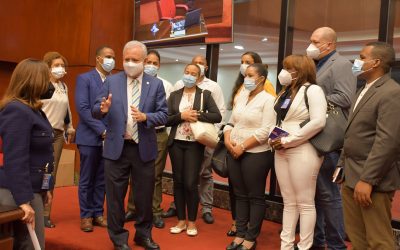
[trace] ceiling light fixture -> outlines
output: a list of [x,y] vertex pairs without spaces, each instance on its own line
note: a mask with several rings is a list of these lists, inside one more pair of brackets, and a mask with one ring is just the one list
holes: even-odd
[[235,45],[234,48],[240,50],[244,50],[244,47],[240,45]]
[[205,50],[207,48],[205,47],[200,47],[201,50]]
[[179,62],[179,59],[174,60],[177,62]]
[[265,37],[260,41],[265,42],[269,40],[267,39],[269,38]]

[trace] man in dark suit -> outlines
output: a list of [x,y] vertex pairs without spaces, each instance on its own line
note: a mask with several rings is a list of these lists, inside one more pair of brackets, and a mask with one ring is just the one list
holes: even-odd
[[159,249],[158,245],[153,240],[151,236],[152,224],[152,200],[154,188],[155,162],[157,155],[157,145],[155,127],[166,124],[167,118],[167,107],[164,87],[162,81],[143,72],[143,63],[147,53],[146,46],[137,41],[130,41],[125,46],[123,52],[123,60],[124,72],[113,75],[107,78],[93,109],[93,115],[97,118],[104,118],[107,125],[107,130],[104,143],[103,154],[105,161],[105,172],[107,205],[108,231],[111,239],[116,249],[132,249],[127,245],[129,232],[123,228],[125,219],[124,206],[124,199],[128,185],[130,175],[135,190],[134,199],[137,215],[137,219],[135,224],[136,232],[134,240],[137,244],[147,249]]
[[[329,27],[322,27],[315,30],[310,37],[311,44],[307,49],[307,55],[315,60],[317,71],[317,84],[323,89],[329,103],[341,108],[344,113],[348,114],[352,99],[356,91],[356,78],[352,73],[351,69],[352,65],[351,62],[339,54],[336,50],[337,35],[335,31]],[[313,249],[325,249],[325,244],[330,249],[338,250],[347,249],[344,241],[345,237],[344,226],[342,211],[342,203],[340,191],[338,184],[332,183],[331,178],[335,169],[340,153],[340,151],[334,151],[325,155],[324,160],[321,166],[317,179],[317,183],[315,199],[317,218],[314,235]]]
[[373,42],[366,45],[360,53],[360,59],[356,59],[353,66],[353,74],[366,81],[366,85],[358,92],[351,108],[348,124],[345,135],[344,147],[338,165],[344,168],[345,178],[342,193],[344,209],[344,218],[346,231],[352,243],[353,249],[395,249],[391,225],[391,205],[395,190],[400,189],[400,104],[399,100],[400,92],[400,86],[390,76],[390,68],[395,59],[395,53],[393,47],[383,42]]
[[114,67],[115,63],[115,54],[113,50],[106,45],[97,49],[96,54],[96,68],[77,77],[75,97],[75,101],[80,120],[79,121],[76,133],[76,141],[80,154],[80,174],[78,194],[79,198],[81,225],[81,230],[85,232],[89,232],[93,231],[93,225],[106,227],[107,223],[103,216],[104,208],[103,208],[105,196],[104,171],[104,164],[102,156],[102,144],[106,130],[106,126],[103,122],[92,117],[91,112],[100,90],[106,78]]

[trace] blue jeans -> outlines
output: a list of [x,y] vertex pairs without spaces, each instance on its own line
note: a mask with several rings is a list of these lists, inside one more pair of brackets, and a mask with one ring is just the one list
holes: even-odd
[[324,160],[320,169],[317,180],[317,185],[315,199],[317,218],[315,229],[313,247],[324,247],[326,242],[328,249],[347,249],[347,248],[344,242],[345,236],[342,201],[340,191],[339,185],[332,182],[332,176],[339,158],[339,152],[332,152],[324,156]]

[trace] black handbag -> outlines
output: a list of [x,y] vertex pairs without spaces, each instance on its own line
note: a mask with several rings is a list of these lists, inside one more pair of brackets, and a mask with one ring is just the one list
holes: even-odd
[[[341,149],[343,147],[344,139],[345,132],[347,124],[347,119],[341,108],[334,105],[328,102],[326,121],[325,128],[313,137],[308,140],[314,147],[320,155],[324,155],[331,152]],[[306,88],[304,92],[304,97],[307,108],[309,110],[307,91],[310,85],[305,85]],[[301,123],[300,126],[301,127],[305,126],[309,121],[309,119]]]
[[[215,173],[224,178],[228,177],[228,171],[227,160],[226,160],[228,152],[224,142],[224,135],[223,130],[224,126],[222,126],[219,132],[219,140],[216,147],[215,146],[214,152],[212,156],[211,163],[213,169]],[[230,124],[229,124],[229,125],[233,126]]]

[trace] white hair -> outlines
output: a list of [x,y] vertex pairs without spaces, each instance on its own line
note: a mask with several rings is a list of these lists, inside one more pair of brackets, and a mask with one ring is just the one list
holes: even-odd
[[123,54],[125,54],[125,51],[128,49],[135,48],[133,47],[138,47],[142,49],[143,53],[143,58],[145,58],[147,54],[147,49],[146,45],[145,45],[142,43],[136,40],[132,40],[132,41],[127,42],[124,47],[123,50]]

